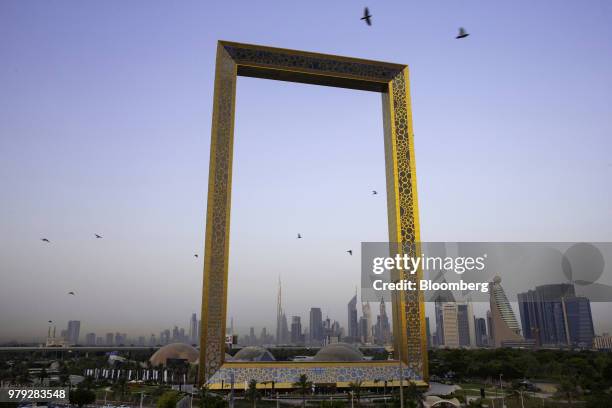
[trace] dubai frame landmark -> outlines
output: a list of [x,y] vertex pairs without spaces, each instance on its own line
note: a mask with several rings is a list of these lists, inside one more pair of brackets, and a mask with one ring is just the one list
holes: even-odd
[[[271,384],[277,388],[290,388],[300,374],[306,374],[314,384],[335,384],[341,387],[360,380],[365,386],[383,381],[390,386],[398,385],[401,367],[402,377],[420,383],[428,382],[424,303],[422,293],[417,291],[396,292],[393,302],[393,331],[395,360],[348,362],[253,362],[225,361],[225,345],[233,142],[237,76],[243,76],[378,92],[382,97],[389,236],[389,241],[401,243],[400,250],[412,256],[419,241],[419,228],[408,66],[404,65],[238,43],[219,41],[217,49],[210,154],[210,161],[206,226],[199,370],[199,381],[217,389],[231,381],[239,385],[254,378],[258,383]],[[419,281],[420,273],[395,278]]]

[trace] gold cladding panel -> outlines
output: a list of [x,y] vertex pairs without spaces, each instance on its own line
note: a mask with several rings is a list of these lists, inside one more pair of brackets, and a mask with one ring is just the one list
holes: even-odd
[[[400,242],[400,251],[413,255],[418,251],[419,231],[412,129],[407,66],[352,58],[220,41],[218,44],[214,94],[205,245],[199,381],[203,382],[223,365],[226,316],[231,194],[231,180],[236,89],[236,76],[240,75],[382,92],[382,96],[390,242]],[[403,361],[424,380],[427,380],[427,358],[423,295],[417,292],[406,291],[400,294],[399,307],[393,307],[394,334],[396,350],[401,347]],[[415,280],[421,278],[418,274],[404,278]]]

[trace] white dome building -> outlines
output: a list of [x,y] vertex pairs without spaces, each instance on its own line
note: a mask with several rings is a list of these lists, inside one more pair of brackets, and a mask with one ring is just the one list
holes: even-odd
[[197,363],[199,358],[199,351],[190,345],[183,343],[173,343],[162,347],[153,354],[149,360],[152,366],[165,366],[168,359],[175,360],[186,360],[188,363],[193,364]]

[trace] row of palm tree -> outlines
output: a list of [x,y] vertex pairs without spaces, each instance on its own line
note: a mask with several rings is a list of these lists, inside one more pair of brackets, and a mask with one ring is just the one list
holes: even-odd
[[[424,397],[423,391],[413,382],[409,382],[403,392],[405,401],[409,407],[419,407],[423,405]],[[307,374],[302,374],[293,385],[300,393],[302,400],[302,408],[306,407],[306,396],[312,390],[313,382],[308,380]],[[261,399],[261,395],[257,388],[257,381],[253,379],[248,383],[248,387],[245,391],[245,399],[251,403],[253,408],[256,408],[257,401]],[[363,387],[363,382],[359,380],[349,384],[351,398],[355,400],[357,406],[360,406],[361,400],[361,394]],[[399,399],[396,399],[396,405],[400,406]]]

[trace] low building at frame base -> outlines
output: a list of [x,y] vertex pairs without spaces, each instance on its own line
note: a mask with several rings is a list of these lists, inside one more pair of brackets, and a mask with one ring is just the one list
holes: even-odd
[[[316,361],[294,362],[227,362],[206,382],[210,390],[232,389],[232,382],[234,389],[245,389],[250,381],[255,380],[257,384],[257,388],[264,389],[289,390],[298,388],[295,384],[299,379],[301,375],[306,375],[308,381],[313,383],[315,390],[319,386],[342,388],[349,388],[351,383],[361,382],[362,387],[398,387],[400,383],[399,375],[400,370],[398,361],[387,360],[383,361],[337,362],[320,362]],[[409,379],[421,387],[428,387],[422,379],[416,379],[417,375],[404,364],[402,364],[404,387],[408,384]]]

